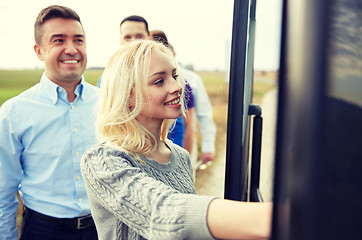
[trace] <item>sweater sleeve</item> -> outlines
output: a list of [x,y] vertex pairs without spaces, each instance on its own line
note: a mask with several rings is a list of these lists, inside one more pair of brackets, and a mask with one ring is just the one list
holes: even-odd
[[[84,154],[81,163],[81,168],[84,179],[91,201],[95,201],[134,231],[147,239],[213,239],[208,229],[206,220],[207,210],[210,203],[214,197],[199,196],[192,194],[182,194],[162,182],[155,179],[149,176],[138,166],[140,163],[132,158],[128,154],[109,148],[93,148]],[[99,213],[94,213],[92,208],[92,214],[101,214]]]

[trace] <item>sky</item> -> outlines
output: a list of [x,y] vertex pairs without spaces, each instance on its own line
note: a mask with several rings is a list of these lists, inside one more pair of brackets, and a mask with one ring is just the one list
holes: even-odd
[[[0,69],[24,69],[43,68],[43,63],[37,57],[33,49],[34,43],[34,22],[41,9],[53,4],[68,6],[79,14],[86,34],[88,61],[87,67],[104,67],[112,55],[120,47],[119,24],[123,18],[133,14],[142,16],[148,21],[150,30],[163,30],[166,34],[169,41],[175,48],[177,61],[182,65],[193,65],[194,69],[199,71],[206,70],[225,70],[229,61],[231,43],[234,0],[107,0],[97,1],[89,0],[0,0]],[[255,70],[277,70],[279,61],[281,13],[281,0],[257,0],[254,66]]]

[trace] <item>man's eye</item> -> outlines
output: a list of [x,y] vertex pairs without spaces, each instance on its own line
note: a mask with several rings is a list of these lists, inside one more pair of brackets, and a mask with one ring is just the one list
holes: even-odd
[[55,39],[54,42],[59,43],[59,42],[63,42],[63,39]]
[[83,41],[83,39],[77,39],[74,41],[82,43]]
[[138,34],[137,36],[136,34],[136,39],[143,39],[146,37],[142,34]]

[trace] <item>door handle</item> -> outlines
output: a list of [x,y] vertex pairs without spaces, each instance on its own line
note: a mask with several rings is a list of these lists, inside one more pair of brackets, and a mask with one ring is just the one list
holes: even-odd
[[260,181],[260,174],[261,152],[262,126],[262,122],[263,120],[261,116],[262,110],[260,106],[255,104],[249,104],[248,115],[253,116],[253,122],[252,149],[251,164],[250,183],[250,187],[249,202],[263,202],[263,199],[261,195],[259,187]]

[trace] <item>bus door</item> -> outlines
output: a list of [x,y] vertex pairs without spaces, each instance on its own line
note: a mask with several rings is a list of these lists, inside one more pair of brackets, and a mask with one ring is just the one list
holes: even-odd
[[[228,199],[246,201],[263,201],[259,191],[260,154],[262,125],[261,110],[259,106],[251,103],[252,96],[253,82],[254,41],[255,35],[255,16],[256,0],[234,0],[233,26],[229,89],[228,112],[227,135],[225,184],[225,193],[224,197]],[[253,124],[252,145],[252,149],[251,162],[249,159],[249,148],[250,128]]]
[[357,0],[335,0],[329,1],[299,0],[285,1],[283,5],[283,17],[277,125],[277,136],[275,166],[274,209],[272,239],[279,240],[320,240],[361,239],[362,233],[361,221],[362,209],[362,30],[362,3]]

